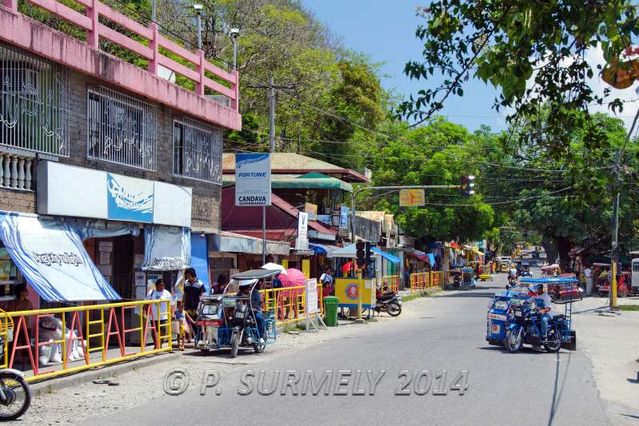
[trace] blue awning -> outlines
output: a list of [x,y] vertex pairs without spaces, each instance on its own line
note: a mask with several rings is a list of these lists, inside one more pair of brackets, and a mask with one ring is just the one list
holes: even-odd
[[313,243],[309,243],[309,248],[313,251],[315,255],[326,255],[326,256],[338,249],[340,248],[338,247],[329,245],[325,245]]
[[86,251],[79,235],[73,227],[61,220],[43,220],[34,215],[0,212],[0,237],[9,255],[26,279],[28,284],[45,300],[51,302],[119,300],[120,296],[104,278]]
[[371,251],[381,256],[391,263],[398,264],[401,262],[400,258],[389,253],[385,252],[380,249],[376,247],[371,247]]

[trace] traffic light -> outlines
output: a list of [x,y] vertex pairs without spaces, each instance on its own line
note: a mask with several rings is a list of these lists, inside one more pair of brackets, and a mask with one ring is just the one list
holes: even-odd
[[366,264],[366,260],[365,243],[361,240],[356,243],[356,263],[358,267],[359,268],[363,268]]
[[372,243],[371,243],[367,241],[365,244],[365,263],[367,266],[370,262],[371,258],[371,247],[373,246]]
[[474,188],[475,182],[474,184],[475,177],[473,176],[462,176],[461,179],[460,190],[462,194],[463,195],[467,196],[471,196],[475,194]]

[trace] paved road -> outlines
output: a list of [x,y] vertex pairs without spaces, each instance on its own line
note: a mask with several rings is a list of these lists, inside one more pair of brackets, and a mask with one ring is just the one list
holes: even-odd
[[[113,416],[92,420],[91,424],[119,424],[125,422],[136,424],[262,424],[266,425],[333,424],[497,424],[539,425],[546,424],[604,424],[608,422],[594,384],[589,360],[580,352],[562,352],[558,354],[540,354],[527,351],[517,354],[509,354],[484,342],[486,308],[494,289],[483,283],[475,292],[448,292],[437,297],[408,302],[405,311],[396,321],[356,326],[362,330],[358,333],[245,368],[265,371],[264,381],[258,388],[266,392],[276,372],[290,370],[302,373],[310,369],[319,380],[327,370],[371,370],[373,377],[385,370],[374,395],[352,395],[361,389],[369,390],[367,374],[362,372],[359,386],[352,386],[357,374],[351,377],[351,386],[345,386],[347,396],[334,395],[341,390],[333,386],[328,397],[322,391],[319,396],[291,396],[292,389],[280,386],[274,394],[267,396],[254,392],[248,396],[239,396],[237,390],[246,388],[240,381],[245,370],[223,377],[216,388],[222,390],[217,396],[214,388],[201,397],[199,389],[190,389],[180,396],[166,396],[139,407],[123,411]],[[428,393],[419,397],[414,390],[423,391],[427,388],[427,375],[423,374],[419,386],[410,385],[412,396],[399,396],[394,394],[402,380],[397,375],[403,370],[415,372],[428,369],[433,380]],[[451,384],[463,369],[468,371],[467,391],[462,397],[457,390],[450,390]],[[443,370],[447,372],[446,387],[432,376]],[[448,389],[448,395],[433,395],[434,391]],[[501,274],[493,286],[501,285],[504,278]],[[257,377],[250,382],[257,387]],[[287,396],[279,395],[283,388]]]

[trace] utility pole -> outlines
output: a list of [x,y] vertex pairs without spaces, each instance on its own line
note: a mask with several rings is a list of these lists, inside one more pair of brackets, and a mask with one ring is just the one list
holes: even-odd
[[612,236],[611,259],[611,277],[610,300],[610,310],[618,310],[617,301],[617,281],[616,277],[617,273],[618,253],[618,240],[619,218],[620,189],[621,179],[621,170],[623,155],[627,145],[633,133],[639,117],[639,110],[637,110],[630,129],[627,134],[623,147],[617,153],[617,157],[614,165],[613,174],[614,178],[613,182],[614,188],[614,193],[612,219]]
[[[246,87],[254,88],[267,89],[269,101],[269,154],[275,152],[275,117],[276,101],[275,90],[290,90],[296,87],[293,85],[280,85],[282,86],[275,85],[272,75],[269,75],[269,81],[268,85],[261,84],[255,85],[249,85]],[[266,264],[266,206],[262,206],[262,256],[263,264]]]

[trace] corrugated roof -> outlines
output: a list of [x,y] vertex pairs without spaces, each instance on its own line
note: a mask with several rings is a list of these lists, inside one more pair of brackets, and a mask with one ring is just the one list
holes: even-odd
[[[333,177],[338,176],[350,182],[368,182],[368,179],[363,175],[353,170],[343,168],[333,164],[314,158],[294,153],[271,153],[271,172],[273,175],[278,174],[303,174],[311,172],[319,172]],[[222,161],[223,169],[223,174],[233,174],[235,170],[235,153],[224,153]]]

